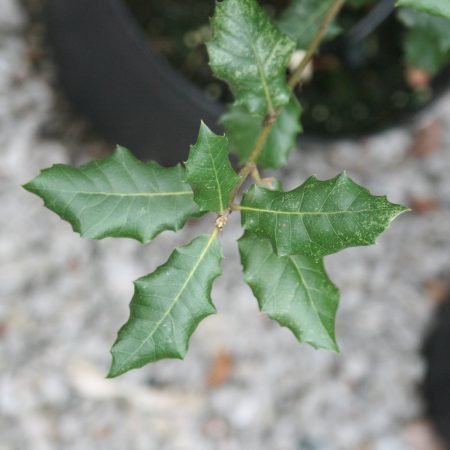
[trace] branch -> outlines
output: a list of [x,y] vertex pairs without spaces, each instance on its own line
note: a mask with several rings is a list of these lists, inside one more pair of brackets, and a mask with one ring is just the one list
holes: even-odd
[[[308,46],[306,53],[302,60],[292,74],[288,81],[288,85],[292,89],[300,82],[302,74],[308,64],[311,60],[320,44],[326,32],[329,25],[336,16],[344,4],[344,0],[334,0],[316,33]],[[230,206],[247,178],[252,172],[256,164],[271,130],[281,111],[280,109],[275,112],[269,112],[264,119],[264,124],[255,144],[247,161],[239,173],[240,181],[233,192],[230,204]]]
[[302,74],[312,59],[322,40],[330,24],[334,19],[344,4],[344,0],[335,0],[327,12],[318,30],[309,44],[304,57],[292,74],[288,82],[289,87],[292,89],[300,82]]
[[[246,162],[239,172],[240,179],[232,194],[227,210],[222,212],[217,218],[215,228],[217,232],[222,231],[227,221],[228,215],[234,210],[239,209],[234,201],[242,186],[248,177],[255,171],[257,162],[273,126],[281,112],[281,108],[276,111],[269,110],[266,115],[263,122],[263,127]],[[326,32],[329,25],[336,16],[344,4],[344,0],[334,0],[312,40],[311,41],[303,58],[288,80],[288,84],[292,91],[299,82],[303,72],[317,50]]]

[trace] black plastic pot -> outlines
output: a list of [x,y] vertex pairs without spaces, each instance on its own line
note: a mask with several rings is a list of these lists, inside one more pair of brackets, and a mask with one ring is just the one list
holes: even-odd
[[448,449],[450,449],[450,297],[437,311],[435,324],[425,344],[424,353],[427,363],[427,371],[424,386],[424,392],[429,416],[432,420],[442,438],[444,439]]
[[101,135],[113,144],[121,144],[131,149],[138,157],[157,160],[163,164],[170,165],[187,159],[189,145],[195,142],[200,118],[213,128],[217,126],[217,120],[222,110],[221,105],[210,101],[196,88],[173,70],[149,45],[145,36],[120,0],[49,0],[47,10],[48,36],[60,81],[69,99],[77,110],[88,118]]
[[[216,131],[222,131],[217,121],[225,107],[207,98],[202,91],[180,74],[149,45],[148,37],[126,7],[124,0],[47,0],[48,37],[62,86],[75,109],[88,118],[95,128],[111,145],[120,144],[129,148],[138,156],[144,159],[154,159],[167,165],[186,160],[190,144],[195,143],[199,120],[203,120]],[[326,45],[324,49],[333,47],[332,53],[351,53],[353,60],[358,51],[358,44],[371,27],[367,25],[367,16],[349,33],[336,41]],[[370,19],[377,27],[388,15],[394,0],[380,0],[379,6],[370,13]],[[450,71],[447,67],[432,83],[433,96],[437,97],[448,84]],[[413,115],[414,111],[406,111],[380,122],[379,129],[398,124]],[[334,137],[365,135],[378,129],[366,129],[357,120],[353,120],[360,130],[329,134]],[[319,101],[323,103],[329,99],[330,93],[319,88]],[[313,130],[306,114],[304,118],[306,130]],[[310,101],[306,98],[303,104],[307,111]],[[322,138],[327,133],[320,133]]]

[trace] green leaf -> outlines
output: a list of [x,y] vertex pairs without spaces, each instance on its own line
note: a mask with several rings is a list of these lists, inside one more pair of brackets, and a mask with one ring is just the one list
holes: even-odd
[[291,55],[295,48],[295,44],[290,38],[279,31],[264,11],[255,0],[224,0],[216,4],[215,14],[212,20],[213,38],[207,45],[212,70],[216,76],[228,82],[235,97],[235,104],[243,106],[253,114],[263,116],[288,102],[290,97],[290,91],[286,81],[286,71]]
[[[302,49],[306,49],[308,45],[311,41],[319,28],[328,10],[332,4],[334,0],[292,0],[290,4],[279,18],[277,22],[281,30],[292,38],[297,44],[297,48]],[[331,39],[337,36],[342,30],[336,22],[332,22],[328,28],[325,36],[325,40]]]
[[[286,164],[289,155],[295,146],[297,134],[302,130],[300,122],[301,107],[297,99],[292,95],[289,103],[283,108],[272,129],[263,148],[262,152],[258,160],[258,165],[264,168],[278,168]],[[226,114],[222,116],[221,121],[226,131],[226,134],[232,145],[233,151],[239,158],[240,164],[244,164],[250,155],[252,149],[262,129],[263,118],[258,116],[254,116],[247,112],[243,107],[237,106],[233,106]]]
[[201,235],[186,245],[175,250],[166,263],[158,268],[153,273],[134,281],[135,291],[130,306],[130,316],[128,321],[119,331],[117,339],[112,348],[112,364],[108,377],[115,377],[130,370],[164,358],[183,358],[187,352],[190,337],[201,320],[216,312],[211,300],[212,283],[221,273],[220,265],[222,257],[220,245],[217,239],[217,231],[210,235]]
[[320,181],[312,175],[304,184],[289,192],[278,192],[255,186],[252,186],[238,207],[242,214],[242,224],[247,231],[270,240],[278,256],[298,254],[313,256],[321,256],[333,253],[348,247],[373,244],[377,236],[387,228],[392,220],[408,208],[393,204],[384,197],[373,196],[364,188],[353,182],[346,174],[343,173],[334,178],[326,181]]
[[338,351],[334,330],[336,313],[339,301],[339,292],[327,276],[322,259],[312,257],[295,255],[279,257],[275,254],[269,240],[248,235],[244,235],[239,241],[239,246],[245,281],[249,284],[259,304],[260,310],[270,317],[291,330],[299,341],[308,343],[316,348],[323,348]]
[[410,7],[422,12],[437,16],[443,17],[450,20],[450,0],[398,0],[395,6],[402,7]]
[[402,8],[398,12],[398,16],[408,29],[403,40],[403,44],[406,63],[426,71],[433,75],[435,74],[450,61],[450,25],[447,19],[432,16],[409,9]]
[[184,168],[180,166],[164,168],[153,162],[145,164],[137,160],[129,151],[119,146],[114,153],[104,160],[91,162],[78,168],[58,164],[42,171],[40,175],[23,187],[40,196],[48,208],[70,223],[75,231],[84,237],[98,239],[109,237],[131,237],[145,244],[164,230],[179,230],[191,216],[199,216],[199,209],[193,200],[191,187],[184,181]]
[[227,207],[231,199],[232,192],[238,183],[240,179],[231,166],[228,156],[228,141],[225,136],[219,136],[215,134],[202,122],[200,128],[197,143],[191,146],[188,160],[186,163],[186,178],[193,190],[195,202],[199,205],[202,210],[219,212],[223,212]]

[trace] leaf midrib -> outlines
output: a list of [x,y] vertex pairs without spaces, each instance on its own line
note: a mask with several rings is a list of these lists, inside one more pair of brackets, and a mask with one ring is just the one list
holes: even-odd
[[210,158],[212,167],[213,169],[215,180],[217,186],[218,192],[220,211],[222,213],[224,209],[222,197],[222,191],[220,182],[216,168],[215,164],[215,160],[213,157],[209,140],[208,134],[207,132],[203,135],[205,135],[206,142],[208,149],[208,154]]
[[241,211],[247,211],[278,215],[289,215],[310,216],[331,215],[348,214],[352,214],[368,212],[372,212],[393,209],[390,207],[372,208],[357,210],[349,210],[327,211],[293,211],[273,210],[261,208],[257,208],[240,205],[237,205],[236,208]]
[[214,240],[217,236],[217,228],[211,235],[207,243],[199,256],[197,261],[192,269],[189,273],[185,281],[166,311],[161,318],[155,325],[151,331],[137,348],[130,354],[126,358],[121,364],[117,370],[120,372],[126,365],[141,349],[153,336],[160,326],[164,321],[170,314],[175,306],[194,275],[199,266],[209,249]]
[[[260,59],[254,42],[252,38],[251,32],[244,27],[243,31],[250,46],[252,50],[257,68],[261,81],[265,97],[268,104],[268,111],[273,111],[273,105],[267,81],[265,75],[265,71],[262,63]],[[271,48],[271,54],[275,46],[275,45]]]
[[307,298],[310,305],[315,314],[324,330],[325,330],[326,334],[330,337],[327,328],[324,323],[322,317],[317,308],[313,299],[310,291],[310,287],[307,283],[302,273],[301,274],[301,269],[297,264],[292,256],[289,256],[289,259],[294,267],[300,279],[300,283],[304,286]]
[[172,196],[191,195],[194,193],[191,191],[184,191],[162,192],[141,192],[131,193],[109,192],[105,192],[101,191],[97,192],[92,191],[76,191],[56,189],[42,188],[38,188],[39,191],[55,192],[62,193],[84,195],[91,196],[100,195],[105,196],[128,197],[147,197],[168,196]]
[[[268,111],[272,111],[273,109],[273,105],[267,81],[265,75],[264,67],[263,66],[260,60],[255,46],[253,42],[249,39],[250,44],[255,58],[255,62],[259,73],[263,88],[264,92],[268,105]],[[272,50],[270,51],[273,51],[273,47]]]

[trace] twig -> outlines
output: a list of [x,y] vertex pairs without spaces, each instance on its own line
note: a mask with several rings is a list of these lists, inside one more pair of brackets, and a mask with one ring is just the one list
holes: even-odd
[[[227,210],[218,217],[218,221],[221,226],[215,226],[220,232],[226,222],[227,216],[234,210],[239,208],[233,203],[242,186],[250,174],[254,173],[258,159],[263,149],[269,135],[282,109],[276,111],[269,111],[263,122],[263,127],[254,145],[249,157],[239,173],[240,180],[232,193],[231,199]],[[302,74],[314,55],[322,40],[326,32],[329,25],[336,16],[344,4],[344,0],[334,0],[308,47],[304,56],[297,67],[291,75],[288,81],[289,87],[293,90],[296,85],[300,82]]]
[[319,28],[311,41],[301,62],[291,75],[288,81],[288,86],[292,89],[300,82],[303,72],[312,59],[324,36],[327,30],[329,25],[334,19],[344,4],[344,0],[335,0],[328,10]]

